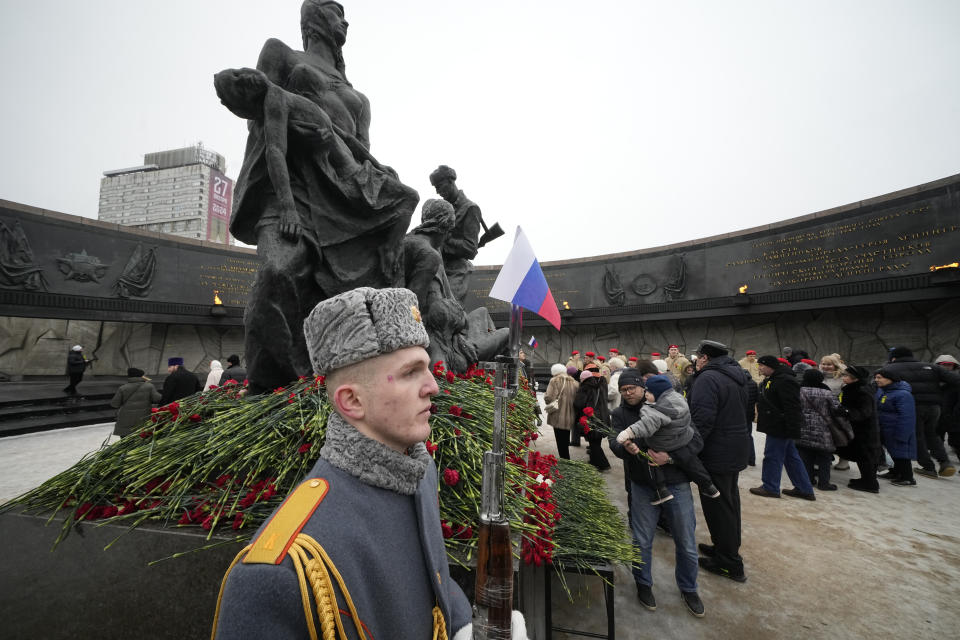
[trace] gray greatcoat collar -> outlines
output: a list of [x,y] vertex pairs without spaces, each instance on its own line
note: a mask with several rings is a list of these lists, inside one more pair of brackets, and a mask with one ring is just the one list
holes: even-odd
[[365,484],[407,495],[413,495],[427,468],[429,456],[424,443],[418,443],[412,447],[408,455],[402,454],[379,442],[365,436],[336,413],[331,413],[327,424],[326,439],[319,455],[333,466],[357,478]]

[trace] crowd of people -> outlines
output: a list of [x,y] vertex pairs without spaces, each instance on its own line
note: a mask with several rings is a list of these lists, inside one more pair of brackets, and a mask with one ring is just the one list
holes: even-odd
[[[227,359],[228,366],[225,370],[219,360],[210,361],[210,370],[203,385],[198,375],[184,367],[184,358],[176,356],[168,358],[167,375],[159,391],[142,368],[128,367],[126,382],[119,387],[111,400],[110,405],[118,411],[113,435],[123,437],[130,433],[133,428],[150,416],[152,408],[169,404],[200,391],[223,385],[230,381],[242,385],[246,380],[246,372],[238,355],[232,354]],[[77,386],[82,380],[85,371],[97,359],[84,357],[82,344],[71,348],[67,358],[67,373],[70,381],[63,392],[77,396]]]
[[[849,470],[852,461],[860,474],[845,485],[852,490],[879,495],[881,478],[895,487],[916,486],[916,477],[949,478],[957,472],[946,451],[950,446],[960,460],[960,361],[946,353],[929,362],[919,361],[907,347],[890,348],[884,365],[871,371],[832,352],[814,360],[806,351],[784,347],[778,356],[750,350],[737,362],[725,344],[704,339],[688,359],[677,345],[670,345],[665,356],[656,352],[626,357],[614,347],[605,355],[575,349],[566,363],[554,363],[545,395],[546,422],[554,429],[560,458],[570,458],[569,448],[586,439],[589,462],[602,471],[610,465],[600,446],[605,438],[612,453],[623,460],[631,530],[645,563],[633,569],[639,601],[647,609],[656,610],[651,571],[653,538],[658,528],[670,532],[676,547],[676,580],[684,603],[696,617],[705,614],[697,589],[698,568],[743,583],[747,578],[741,555],[741,506],[738,482],[740,472],[757,461],[752,426],[765,435],[761,467],[762,485],[748,489],[751,495],[779,499],[782,495],[815,502],[818,491],[838,491],[830,471]],[[691,482],[696,483],[712,544],[696,544]],[[586,426],[598,420],[610,428],[604,433]],[[784,470],[792,486],[780,488]]]

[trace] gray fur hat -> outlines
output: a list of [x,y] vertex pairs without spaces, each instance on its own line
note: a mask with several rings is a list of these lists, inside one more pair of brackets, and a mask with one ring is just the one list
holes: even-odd
[[368,287],[359,287],[318,303],[304,321],[304,333],[311,362],[316,375],[325,375],[337,369],[403,348],[414,346],[428,347],[429,339],[421,318],[416,295],[407,289],[397,288],[376,289]]

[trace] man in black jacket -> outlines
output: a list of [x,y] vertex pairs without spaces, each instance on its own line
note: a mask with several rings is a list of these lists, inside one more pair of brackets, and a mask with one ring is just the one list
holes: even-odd
[[202,386],[197,376],[185,368],[183,358],[179,357],[170,357],[168,361],[168,375],[164,381],[162,392],[161,405],[165,405],[198,392],[202,390]]
[[232,354],[226,359],[230,366],[224,371],[217,385],[221,386],[229,380],[234,380],[237,384],[242,385],[247,378],[246,370],[240,366],[240,358],[237,354]]
[[760,386],[760,396],[758,402],[758,413],[757,430],[766,434],[766,438],[762,468],[762,486],[749,489],[750,493],[764,497],[781,498],[780,483],[784,467],[794,487],[783,491],[785,495],[811,500],[816,499],[811,482],[795,445],[795,440],[800,438],[803,419],[800,397],[800,385],[790,367],[782,364],[775,356],[765,355],[758,359],[759,369],[765,377]]
[[889,354],[890,363],[884,367],[900,375],[901,379],[909,383],[916,407],[916,420],[917,460],[920,468],[914,469],[918,474],[934,478],[939,477],[933,457],[940,463],[939,476],[948,477],[956,474],[956,469],[950,463],[942,440],[936,432],[939,420],[944,386],[960,390],[960,375],[931,363],[917,361],[910,349],[905,347],[894,347]]
[[[695,534],[696,521],[689,478],[676,465],[666,464],[662,466],[663,475],[673,499],[656,505],[650,504],[657,491],[651,475],[646,467],[647,462],[638,455],[641,449],[648,450],[644,441],[628,441],[622,445],[618,443],[615,436],[610,436],[608,443],[613,454],[624,460],[625,476],[629,484],[630,522],[635,544],[639,547],[644,563],[632,567],[640,603],[649,610],[656,610],[656,602],[652,589],[652,548],[659,517],[665,516],[669,523],[676,550],[676,580],[684,603],[693,615],[701,618],[704,614],[704,608],[697,591],[698,559]],[[618,382],[622,399],[621,405],[613,410],[610,416],[614,434],[618,433],[639,419],[644,394],[643,375],[635,369],[624,368]],[[700,436],[695,435],[692,445]]]
[[93,362],[84,357],[81,345],[74,345],[68,354],[67,359],[66,372],[69,377],[69,385],[62,390],[66,393],[73,395],[77,394],[76,388],[82,379],[86,368]]
[[689,400],[692,420],[704,443],[700,458],[721,495],[718,499],[701,498],[701,506],[714,545],[700,545],[700,549],[707,557],[699,559],[700,566],[710,572],[741,582],[746,582],[742,556],[738,553],[741,543],[741,512],[738,479],[739,474],[747,465],[752,417],[747,415],[749,399],[747,384],[749,376],[728,354],[728,347],[716,341],[702,340],[698,348],[698,371],[694,374]]

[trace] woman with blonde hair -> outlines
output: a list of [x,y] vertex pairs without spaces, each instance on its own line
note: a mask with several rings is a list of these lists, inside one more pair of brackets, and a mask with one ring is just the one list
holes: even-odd
[[[819,369],[823,374],[823,384],[826,385],[834,397],[839,397],[840,392],[843,385],[843,377],[846,367],[840,355],[836,353],[821,356]],[[836,470],[849,470],[849,461],[838,455],[838,462],[832,467]]]
[[841,357],[837,352],[821,357],[819,368],[824,375],[823,383],[826,384],[834,396],[838,396],[843,383],[842,378],[845,369],[845,365]]

